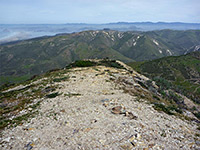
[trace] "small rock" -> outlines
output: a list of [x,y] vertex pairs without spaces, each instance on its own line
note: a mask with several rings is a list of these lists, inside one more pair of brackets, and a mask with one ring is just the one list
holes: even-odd
[[126,143],[128,144],[121,145],[120,147],[125,150],[132,150],[133,146],[131,143]]
[[100,139],[99,141],[103,146],[105,144],[106,140]]
[[79,132],[79,129],[74,129],[73,134],[75,134]]
[[152,148],[156,145],[154,144],[149,144],[148,147],[150,148]]
[[29,111],[32,111],[32,108],[28,108]]
[[131,112],[126,112],[125,115],[126,116],[130,119],[137,119],[137,116],[133,115],[133,113]]
[[158,150],[162,150],[163,148],[160,146],[156,144],[154,147],[154,149]]
[[97,121],[98,120],[94,119],[90,122],[92,123],[96,123]]
[[131,143],[134,139],[135,141],[135,136],[132,135],[129,140]]
[[139,124],[141,128],[142,128],[146,127],[144,125],[140,123],[141,124]]
[[103,104],[104,107],[108,107],[108,104],[106,103]]
[[134,141],[130,142],[131,145],[135,147],[136,145],[137,147],[137,140],[132,140]]
[[56,139],[57,142],[63,139],[61,138],[60,137]]
[[141,138],[141,136],[138,132],[135,136],[136,138],[140,140]]
[[31,142],[30,142],[25,146],[26,148],[26,150],[31,150],[32,149],[34,144]]
[[38,140],[38,138],[34,138],[33,140],[34,142]]
[[196,140],[195,143],[200,146],[200,141],[198,140]]
[[196,143],[193,142],[188,144],[190,146],[192,146]]
[[108,102],[110,100],[108,99],[104,99],[100,101],[102,102],[105,103],[103,102]]
[[92,128],[86,128],[82,130],[85,132],[89,132]]
[[61,109],[63,110],[60,110],[60,112],[65,112],[65,109]]
[[23,130],[28,131],[28,128],[23,128]]
[[115,114],[120,114],[121,112],[122,106],[115,106],[117,107],[113,107],[111,112]]
[[27,130],[34,130],[34,128],[30,128]]
[[2,141],[5,142],[9,143],[11,138],[12,137],[8,137]]

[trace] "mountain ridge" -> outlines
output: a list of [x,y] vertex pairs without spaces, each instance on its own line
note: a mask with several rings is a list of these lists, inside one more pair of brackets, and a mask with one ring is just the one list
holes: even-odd
[[0,145],[1,149],[13,149],[11,148],[21,149],[25,148],[32,149],[74,149],[78,148],[93,149],[142,149],[146,148],[157,149],[199,149],[199,128],[194,115],[190,114],[187,110],[177,108],[177,104],[173,101],[165,100],[157,93],[151,89],[155,90],[158,88],[155,83],[149,84],[149,78],[138,73],[122,62],[108,59],[94,60],[89,59],[75,62],[63,69],[52,71],[37,77],[22,84],[20,84],[1,90],[0,95],[2,100],[0,104],[1,108],[1,114],[0,125],[2,133],[0,139]]
[[[90,31],[85,31],[76,33],[68,34],[62,34],[57,36],[36,38],[34,39],[22,41],[14,44],[8,44],[0,47],[0,55],[1,67],[0,72],[1,80],[5,81],[11,80],[12,76],[14,77],[24,76],[24,78],[28,78],[33,75],[40,74],[49,70],[57,68],[62,68],[74,61],[79,59],[98,58],[104,58],[109,57],[113,59],[117,59],[126,62],[139,61],[159,58],[172,55],[181,55],[187,52],[194,51],[196,46],[200,45],[199,34],[200,36],[200,30],[190,31],[177,31],[167,30],[147,32],[122,32],[110,30]],[[191,49],[193,45],[194,49]]]

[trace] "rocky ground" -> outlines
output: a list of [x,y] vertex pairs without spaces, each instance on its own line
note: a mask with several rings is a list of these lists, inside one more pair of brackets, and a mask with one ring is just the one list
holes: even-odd
[[[41,101],[40,105],[37,109],[38,113],[35,117],[15,127],[3,129],[2,133],[0,149],[5,150],[13,149],[18,150],[26,149],[27,150],[47,150],[54,149],[58,150],[89,149],[141,149],[145,150],[152,149],[158,150],[161,149],[172,150],[181,149],[185,150],[192,149],[200,149],[200,142],[198,136],[196,136],[197,130],[197,124],[180,119],[176,116],[170,115],[154,110],[154,108],[144,100],[140,99],[135,95],[124,91],[124,86],[128,86],[127,83],[132,89],[141,87],[130,77],[132,76],[128,71],[100,66],[97,67],[81,68],[76,68],[65,74],[70,77],[69,80],[56,83],[59,87],[55,90],[61,94],[54,98],[46,98],[40,99]],[[127,82],[118,82],[120,78],[130,80]],[[130,86],[129,82],[133,83]]]

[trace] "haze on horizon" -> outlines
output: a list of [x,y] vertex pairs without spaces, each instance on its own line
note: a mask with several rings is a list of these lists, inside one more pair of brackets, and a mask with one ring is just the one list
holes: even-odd
[[138,0],[74,0],[12,0],[0,0],[0,24],[43,24],[47,23],[50,24],[73,23],[99,23],[122,22],[143,22],[147,21],[156,22],[162,21],[163,22],[177,22],[196,23],[200,23],[200,4],[199,0]]

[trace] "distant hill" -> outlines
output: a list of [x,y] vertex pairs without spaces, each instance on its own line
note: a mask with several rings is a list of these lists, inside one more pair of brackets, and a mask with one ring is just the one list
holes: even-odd
[[200,103],[200,51],[198,51],[186,55],[178,56],[172,56],[154,60],[150,61],[138,62],[129,63],[130,66],[146,76],[150,77],[152,79],[163,86],[163,90],[167,90],[168,88],[172,88],[178,92],[183,94],[189,97],[194,101],[197,103]]
[[175,22],[120,22],[116,23],[110,23],[110,25],[119,25],[123,26],[128,25],[126,26],[131,26],[131,25],[136,27],[140,31],[144,31],[161,30],[165,29],[182,30],[195,30],[200,29],[200,23],[191,23]]
[[150,60],[173,55],[180,55],[200,49],[196,48],[200,45],[200,30],[180,31],[166,30],[146,32],[123,32],[108,30],[101,30],[99,31],[87,31],[69,34],[62,34],[50,37],[43,37],[12,43],[5,44],[0,47],[0,80],[1,78],[0,84],[8,82],[15,82],[22,81],[29,78],[34,75],[40,74],[55,68],[63,68],[68,64],[76,60],[92,58],[104,58],[108,57],[113,59],[117,59],[126,62]]
[[159,41],[168,47],[168,48],[173,50],[174,53],[175,51],[175,55],[178,55],[183,54],[182,52],[184,51],[184,55],[185,54],[189,52],[196,51],[200,50],[200,30],[188,30],[184,31],[166,30],[163,30],[159,31],[154,31],[146,32],[149,36]]
[[117,23],[95,24],[76,23],[56,24],[0,24],[0,44],[19,40],[23,40],[42,36],[54,35],[62,33],[67,33],[80,32],[90,30],[98,30],[109,29],[119,31],[144,31],[161,30],[165,29],[178,30],[200,30],[200,23],[191,23],[171,22],[169,23],[167,22],[118,22]]

